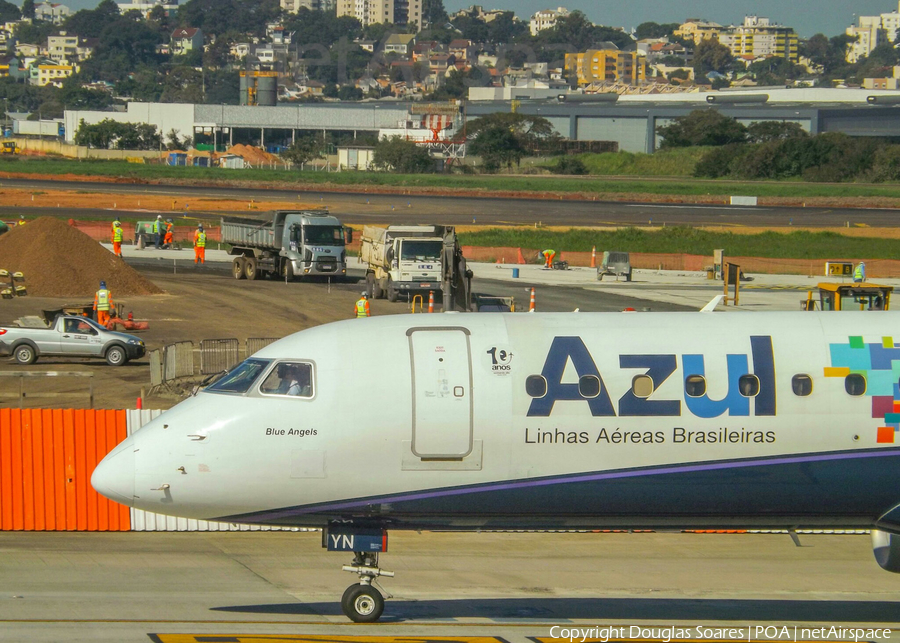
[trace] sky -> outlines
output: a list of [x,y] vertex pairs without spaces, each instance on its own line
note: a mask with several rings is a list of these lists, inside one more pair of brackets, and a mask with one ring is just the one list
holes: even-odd
[[[488,8],[512,10],[525,20],[537,10],[555,7],[561,4],[571,10],[582,10],[594,23],[629,29],[647,21],[662,23],[683,21],[688,18],[702,18],[724,25],[742,23],[744,15],[756,15],[768,17],[774,22],[792,27],[802,38],[821,33],[832,36],[843,33],[847,26],[856,23],[856,15],[875,15],[898,10],[898,2],[894,0],[852,0],[848,4],[835,0],[796,0],[792,3],[781,0],[642,0],[635,2],[584,0],[443,0],[449,13],[476,3]],[[100,0],[57,0],[74,10],[95,7]]]

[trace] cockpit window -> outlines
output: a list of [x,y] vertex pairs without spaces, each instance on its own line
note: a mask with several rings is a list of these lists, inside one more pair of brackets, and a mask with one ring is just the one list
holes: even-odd
[[246,393],[271,362],[270,360],[254,359],[247,359],[229,372],[216,382],[204,390],[212,392],[235,393]]
[[272,395],[309,398],[313,396],[312,364],[303,362],[286,361],[278,363],[265,379],[260,386],[260,392],[264,395]]

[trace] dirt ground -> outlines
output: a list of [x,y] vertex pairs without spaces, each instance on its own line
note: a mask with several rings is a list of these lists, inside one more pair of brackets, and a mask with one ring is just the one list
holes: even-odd
[[[126,311],[133,311],[135,320],[149,320],[150,330],[137,333],[151,350],[172,342],[193,341],[197,350],[202,339],[237,338],[242,348],[248,337],[281,337],[317,325],[351,317],[361,287],[354,280],[329,286],[326,282],[237,281],[224,270],[179,268],[177,274],[155,267],[138,266],[140,272],[164,290],[166,294],[125,298]],[[150,389],[149,361],[147,357],[120,367],[107,366],[104,361],[46,357],[27,367],[20,366],[9,358],[0,358],[0,372],[41,371],[85,371],[94,373],[94,407],[99,408],[133,408],[141,391]],[[88,383],[84,378],[25,378],[26,408],[85,408],[88,401]],[[23,297],[12,300],[0,300],[0,326],[7,325],[20,316],[39,314],[42,309],[78,302],[60,298]],[[19,380],[0,376],[0,408],[18,408]],[[189,383],[182,391],[162,392],[144,397],[144,408],[169,408],[180,400]],[[378,300],[371,303],[373,315],[408,312],[409,303]],[[195,353],[195,364],[199,372],[199,354]]]
[[139,210],[166,212],[217,212],[260,211],[294,209],[315,209],[318,205],[301,201],[269,201],[176,197],[143,194],[137,195],[118,193],[114,194],[85,190],[35,190],[0,188],[0,202],[9,207],[53,207],[82,209]]

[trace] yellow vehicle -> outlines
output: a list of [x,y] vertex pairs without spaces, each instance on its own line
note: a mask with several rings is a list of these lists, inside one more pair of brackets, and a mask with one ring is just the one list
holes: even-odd
[[2,147],[0,147],[0,154],[11,154],[16,155],[20,153],[20,149],[16,143],[11,141],[2,141]]
[[845,310],[870,310],[877,311],[889,309],[890,299],[893,287],[864,282],[864,283],[818,283],[819,301],[813,299],[812,291],[809,291],[807,299],[801,302],[802,308],[806,310],[838,311]]

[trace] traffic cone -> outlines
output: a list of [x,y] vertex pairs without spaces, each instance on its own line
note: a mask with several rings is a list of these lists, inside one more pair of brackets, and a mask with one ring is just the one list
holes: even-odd
[[535,312],[535,288],[532,287],[531,290],[530,297],[529,312]]
[[591,257],[590,268],[596,268],[596,246],[592,247]]
[[434,292],[430,290],[429,295],[428,313],[433,313],[434,311]]
[[523,249],[519,248],[517,250],[517,264],[525,264],[526,262],[523,255],[522,250]]

